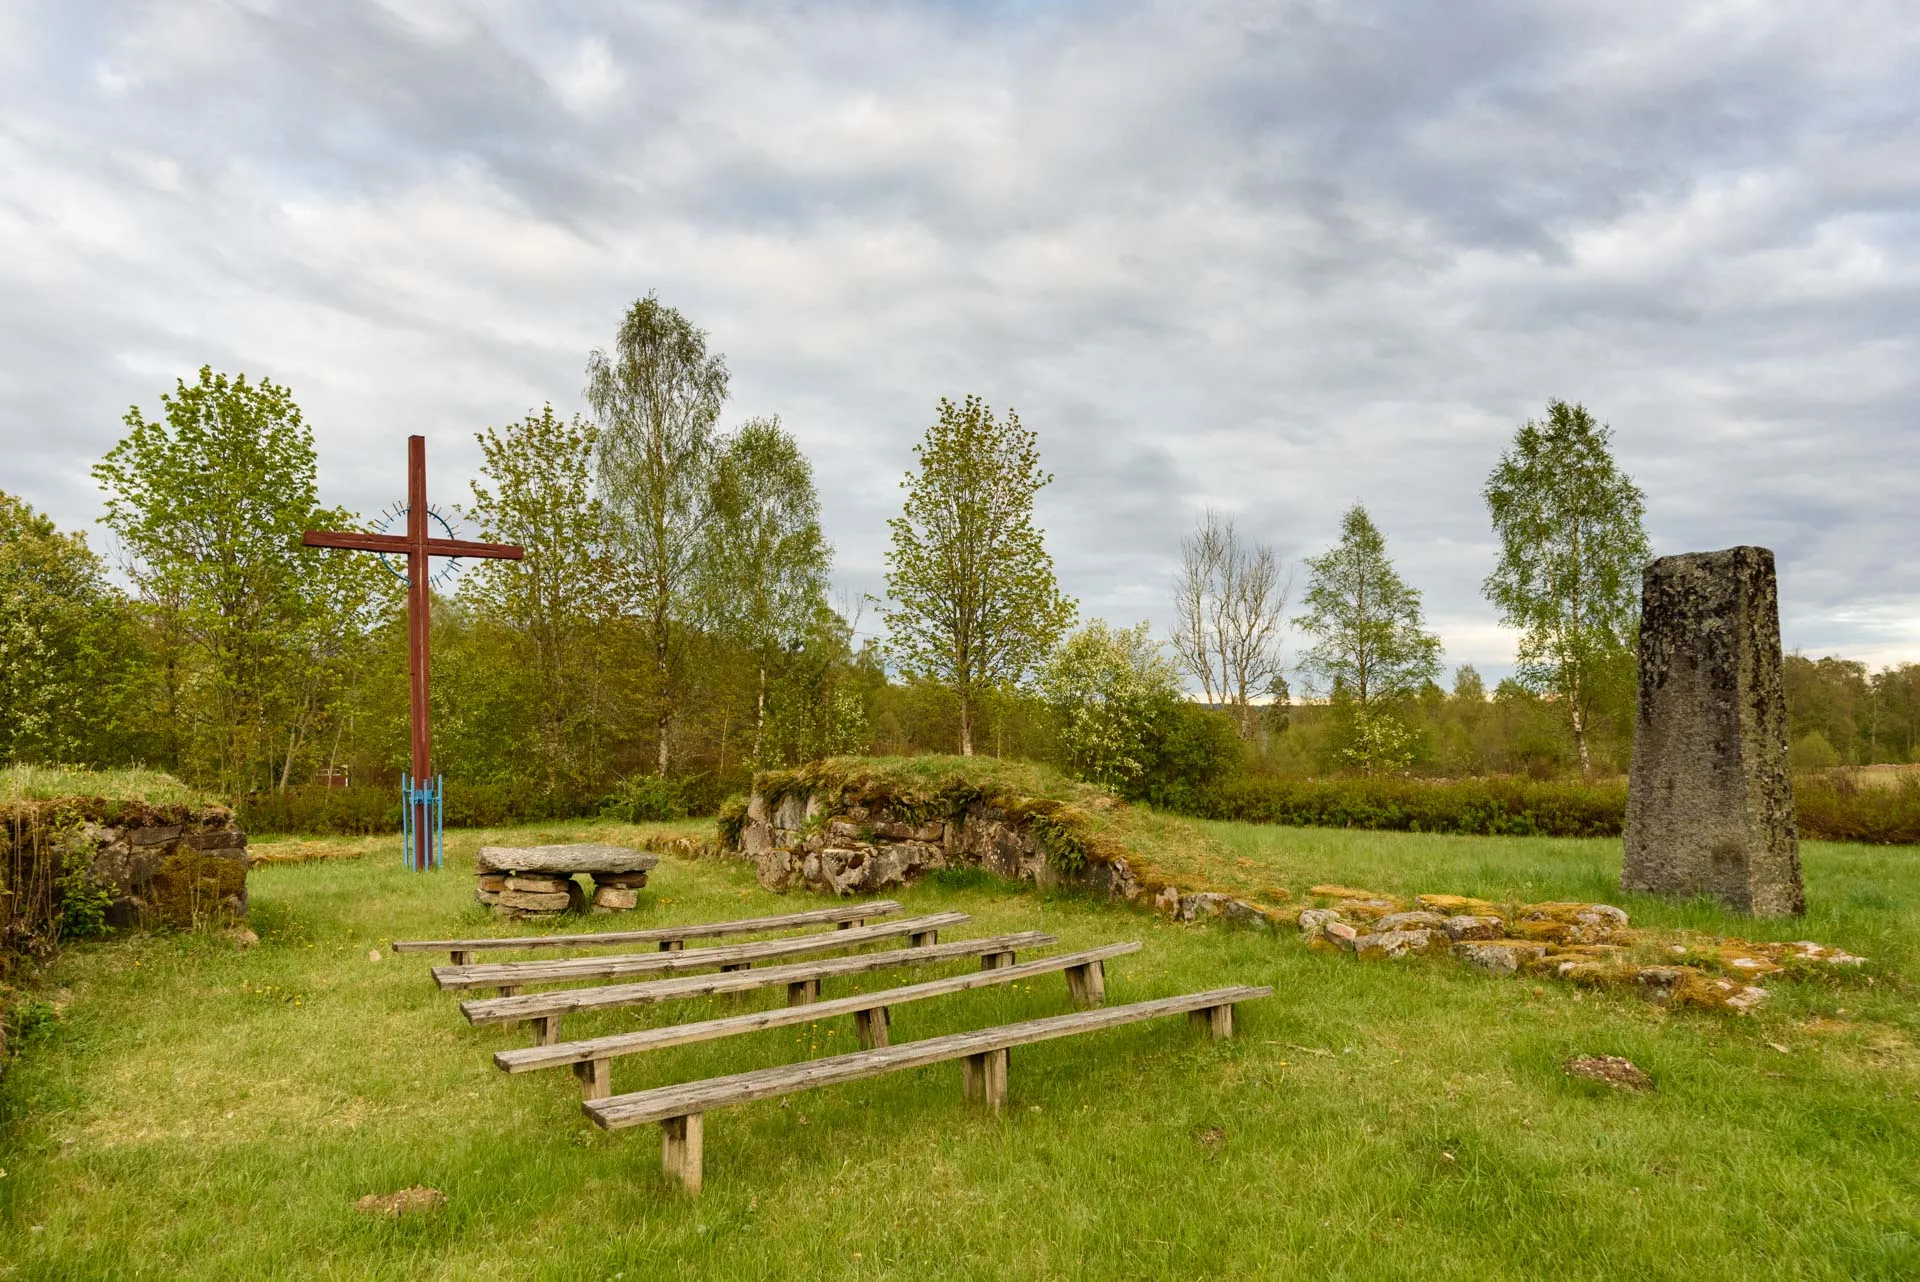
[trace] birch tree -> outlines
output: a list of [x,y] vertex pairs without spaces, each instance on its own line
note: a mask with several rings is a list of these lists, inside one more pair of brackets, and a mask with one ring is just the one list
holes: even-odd
[[1023,683],[1075,619],[1077,604],[1060,593],[1041,530],[1033,522],[1034,497],[1053,477],[1041,470],[1035,434],[1023,428],[1013,410],[999,420],[979,397],[969,395],[960,405],[942,397],[936,422],[915,449],[919,465],[902,483],[908,495],[901,515],[891,519],[886,581],[892,604],[885,612],[892,654],[906,672],[943,682],[953,690],[959,703],[959,750],[966,757],[974,754],[974,716],[981,697],[992,689]]
[[589,360],[586,397],[598,420],[598,478],[622,566],[627,603],[647,631],[653,678],[657,769],[663,776],[669,770],[672,732],[689,632],[699,623],[702,557],[712,508],[711,470],[715,451],[715,424],[726,399],[729,375],[722,355],[707,350],[707,335],[651,293],[628,308],[611,351],[595,349]]
[[1521,629],[1516,675],[1534,691],[1555,694],[1568,720],[1583,773],[1591,774],[1590,735],[1595,705],[1604,683],[1630,664],[1638,626],[1640,571],[1651,551],[1643,526],[1644,494],[1615,464],[1610,449],[1610,428],[1596,422],[1584,406],[1554,400],[1544,422],[1526,421],[1491,473],[1483,492],[1501,548],[1500,560],[1483,585],[1486,596],[1500,611],[1502,624]]

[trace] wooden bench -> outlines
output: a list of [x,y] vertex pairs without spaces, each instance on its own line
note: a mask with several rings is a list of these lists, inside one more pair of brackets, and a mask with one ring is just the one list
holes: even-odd
[[1035,976],[1064,970],[1072,999],[1084,1005],[1099,1006],[1104,996],[1104,961],[1140,950],[1139,942],[1125,942],[881,991],[698,1022],[630,1032],[559,1044],[496,1052],[495,1065],[509,1074],[572,1066],[587,1100],[609,1097],[610,1059],[662,1048],[717,1039],[848,1014],[853,1015],[860,1047],[866,1049],[890,1044],[890,1008],[957,992],[1017,982]]
[[967,913],[947,912],[796,938],[647,954],[620,954],[552,960],[432,967],[433,979],[443,989],[497,988],[504,997],[513,995],[526,985],[621,977],[660,972],[675,973],[705,968],[746,969],[756,962],[854,948],[864,944],[904,936],[915,946],[937,942],[937,930],[970,921]]
[[1214,1038],[1232,1036],[1234,1004],[1272,995],[1267,986],[1238,986],[1114,1007],[1084,1011],[845,1054],[583,1102],[588,1117],[603,1129],[614,1130],[654,1122],[661,1123],[663,1168],[697,1194],[703,1181],[703,1113],[719,1108],[955,1059],[961,1060],[964,1097],[997,1114],[1006,1106],[1009,1048],[1186,1012]]
[[935,964],[978,955],[984,971],[1017,964],[1016,951],[1048,946],[1058,942],[1054,936],[1039,932],[1015,933],[775,967],[679,977],[656,981],[463,1001],[460,1009],[471,1025],[534,1022],[540,1045],[558,1044],[560,1017],[573,1012],[622,1007],[786,985],[789,1004],[798,1005],[816,1000],[822,980],[885,969]]
[[887,899],[784,915],[623,931],[540,936],[405,941],[394,941],[390,946],[395,953],[448,951],[453,966],[471,965],[474,953],[481,950],[580,948],[658,943],[660,951],[679,951],[688,939],[768,932],[817,925],[835,925],[845,930],[865,923],[866,919],[887,916],[903,911],[902,905]]

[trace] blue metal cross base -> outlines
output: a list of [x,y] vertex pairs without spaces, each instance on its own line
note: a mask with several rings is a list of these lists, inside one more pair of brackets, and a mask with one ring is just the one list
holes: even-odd
[[[402,774],[404,857],[406,867],[418,871],[438,868],[442,865],[443,776],[436,775],[422,787],[416,787],[411,775]],[[419,844],[424,840],[424,850]]]

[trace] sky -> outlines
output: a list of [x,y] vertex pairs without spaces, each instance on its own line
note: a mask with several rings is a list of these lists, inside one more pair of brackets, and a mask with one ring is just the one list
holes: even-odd
[[1332,544],[1344,509],[1364,502],[1454,663],[1505,674],[1515,643],[1480,592],[1496,553],[1480,488],[1519,424],[1563,397],[1612,426],[1618,462],[1643,487],[1656,554],[1760,543],[1777,554],[1785,646],[1886,664],[1920,657],[1920,18],[1910,2],[1288,3],[570,4],[0,0],[0,485],[108,548],[90,467],[119,437],[130,404],[156,415],[161,394],[205,364],[290,385],[317,437],[322,501],[374,514],[404,493],[404,436],[428,436],[432,496],[443,507],[470,498],[479,431],[540,407],[583,413],[586,358],[649,290],[703,328],[734,374],[726,424],[776,413],[814,461],[841,594],[882,594],[887,520],[938,398],[976,393],[1033,429],[1054,479],[1038,503],[1062,585],[1088,616],[1165,626],[1181,538],[1210,506],[1294,564]]

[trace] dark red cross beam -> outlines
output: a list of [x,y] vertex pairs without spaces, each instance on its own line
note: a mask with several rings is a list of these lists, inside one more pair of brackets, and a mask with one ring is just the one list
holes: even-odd
[[[408,437],[408,480],[407,531],[405,535],[379,534],[345,531],[307,531],[302,535],[305,546],[399,554],[407,557],[412,773],[416,787],[425,787],[431,776],[429,711],[429,558],[435,556],[520,560],[525,550],[517,545],[428,537],[425,437],[416,435]],[[428,806],[421,802],[414,816],[414,867],[421,871],[434,865],[436,852],[429,849],[434,828]]]

